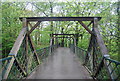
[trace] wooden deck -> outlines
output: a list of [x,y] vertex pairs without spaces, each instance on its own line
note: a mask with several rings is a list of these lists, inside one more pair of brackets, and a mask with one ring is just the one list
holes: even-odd
[[27,77],[27,79],[92,79],[89,74],[87,70],[83,67],[85,66],[82,66],[78,59],[76,55],[71,52],[69,48],[64,48],[60,47],[56,49],[54,53],[45,60],[43,62],[40,66]]

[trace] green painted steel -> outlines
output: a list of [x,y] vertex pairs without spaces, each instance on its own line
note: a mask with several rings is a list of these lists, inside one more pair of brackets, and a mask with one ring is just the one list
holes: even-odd
[[8,60],[9,60],[13,57],[8,57],[0,59],[0,62]]

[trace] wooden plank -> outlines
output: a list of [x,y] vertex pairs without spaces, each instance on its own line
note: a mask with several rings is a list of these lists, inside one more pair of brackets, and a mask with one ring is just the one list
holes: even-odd
[[94,34],[93,33],[82,21],[78,21],[90,34]]
[[42,21],[38,21],[30,30],[28,33],[29,35],[41,22]]
[[[20,17],[20,20],[22,20],[22,18],[25,18],[29,21],[93,21],[95,17]],[[100,17],[96,17],[100,20],[102,18]]]
[[[15,59],[14,56],[17,56],[18,51],[21,45],[24,38],[26,34],[27,27],[26,26],[23,26],[23,27],[20,33],[13,46],[9,54],[10,57],[12,54],[13,57],[8,63],[6,67],[6,69],[4,73],[3,74],[3,79],[7,79],[9,73],[11,69]],[[26,21],[26,19],[23,19],[23,24],[25,25]]]
[[30,35],[28,35],[28,39],[30,43],[30,46],[33,51],[36,58],[38,62],[39,65],[40,63],[40,61],[38,55],[32,42],[32,38],[31,40]]

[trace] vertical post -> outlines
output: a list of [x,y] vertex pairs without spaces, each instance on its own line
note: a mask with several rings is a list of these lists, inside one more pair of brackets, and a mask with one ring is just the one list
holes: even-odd
[[54,35],[52,34],[51,38],[52,36],[52,45],[54,45]]
[[[25,60],[26,64],[26,68],[25,69],[26,73],[28,73],[28,64],[29,66],[28,58],[29,60],[28,53],[28,34],[26,34],[25,39],[25,49],[26,53],[25,51],[26,62]],[[26,29],[28,33],[28,22],[26,21],[25,20],[26,24],[25,22],[24,27],[27,27],[27,29]]]
[[[108,57],[106,58],[110,58],[106,47],[102,38],[98,29],[98,18],[94,18],[94,24],[93,22],[94,26],[93,29],[96,36],[95,36],[98,44],[100,48],[101,53],[103,57],[106,56]],[[114,79],[114,78],[116,74],[115,73],[111,74],[112,70],[112,66],[107,66],[109,63],[104,60],[104,63],[107,70],[108,76],[109,74],[110,79]]]
[[94,74],[96,69],[94,68],[96,68],[95,61],[97,61],[95,57],[96,56],[95,53],[96,55],[95,50],[96,52],[95,46],[96,42],[95,44],[95,37],[93,35],[93,42],[92,40],[93,44],[93,55],[92,53],[93,57],[92,55],[93,59],[92,63],[93,61],[92,65],[93,63],[93,69],[92,67],[93,71],[93,75]]
[[95,40],[96,42],[96,38],[95,34],[96,36],[95,32],[95,28],[99,27],[98,26],[98,18],[94,18],[93,26],[93,30],[92,30],[94,34],[93,36],[92,34],[92,40],[93,44],[92,42],[93,46],[93,76],[96,70],[96,66],[97,67],[95,63],[96,60],[97,62],[95,55],[96,57],[96,52],[95,54],[96,49],[95,48],[96,44]]
[[64,39],[64,35],[63,37],[63,46],[64,48],[65,44],[64,41],[65,43]]
[[56,36],[56,44],[58,48],[58,38]]
[[71,42],[72,38],[69,39],[69,44],[71,44]]
[[51,36],[50,43],[50,47],[49,54],[53,53],[52,52],[52,46],[53,38]]
[[96,37],[95,28],[98,28],[98,18],[94,18],[93,26],[93,30],[92,30],[94,34],[93,36],[92,34],[92,40],[93,44],[92,42],[93,46],[93,76],[96,70],[96,66],[97,67],[95,63],[96,60],[97,62],[95,55],[96,57],[95,50],[96,52],[95,45],[96,47],[96,43],[95,40],[96,42]]
[[90,67],[93,73],[93,53],[92,55],[93,49],[93,35],[91,35],[89,43],[89,46],[87,50],[87,55],[85,59],[85,63],[83,64],[88,64],[86,63],[90,60],[88,59],[91,59],[90,62],[91,67],[90,65]]
[[27,19],[25,18],[22,19],[23,24],[23,28],[26,27],[27,27]]
[[74,44],[75,48],[74,49],[76,55],[76,38],[74,36]]

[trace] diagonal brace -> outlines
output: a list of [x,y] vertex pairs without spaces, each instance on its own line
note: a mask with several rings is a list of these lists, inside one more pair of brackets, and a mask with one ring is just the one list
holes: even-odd
[[92,21],[86,26],[88,27],[94,22]]
[[39,65],[40,63],[40,61],[37,53],[35,49],[31,39],[29,34],[28,36],[28,40],[30,44],[30,46],[33,51],[38,62]]
[[[30,34],[41,22],[42,21],[38,21],[30,30],[27,34]],[[32,26],[31,23],[30,25]]]
[[93,35],[94,33],[81,21],[78,21],[89,33]]

